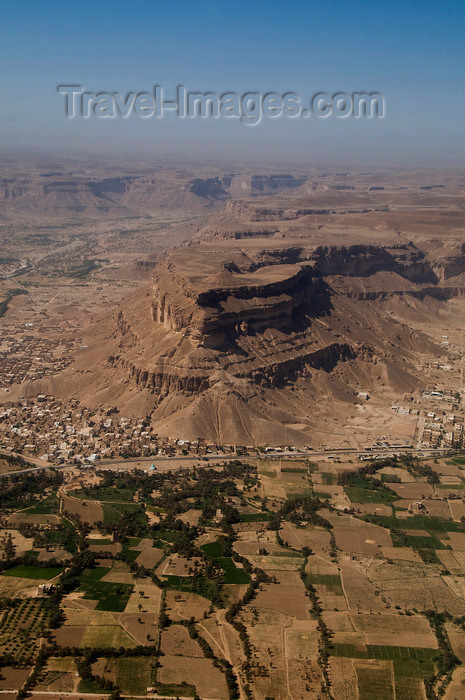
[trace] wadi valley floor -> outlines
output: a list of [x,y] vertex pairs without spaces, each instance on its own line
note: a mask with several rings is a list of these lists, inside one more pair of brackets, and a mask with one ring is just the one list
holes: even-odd
[[426,460],[405,456],[375,460],[362,465],[359,460],[256,457],[171,469],[137,469],[61,468],[3,477],[1,539],[3,572],[0,576],[2,689],[15,693],[22,687],[41,693],[107,694],[118,689],[125,697],[197,697],[214,700],[233,698],[433,698],[444,692],[447,699],[462,697],[465,621],[465,491],[463,456]]

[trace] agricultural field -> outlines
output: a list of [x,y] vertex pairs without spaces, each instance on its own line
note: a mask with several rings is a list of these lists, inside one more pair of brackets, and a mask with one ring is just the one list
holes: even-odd
[[375,461],[369,464],[297,460],[253,461],[159,472],[92,470],[81,478],[77,470],[27,477],[6,491],[0,542],[0,662],[3,668],[0,689],[17,691],[24,685],[42,695],[74,692],[105,697],[115,690],[130,698],[155,694],[168,698],[311,700],[383,700],[431,700],[443,692],[452,700],[465,666],[465,525],[461,513],[465,503],[450,490],[464,465],[451,459],[425,462],[406,458]]

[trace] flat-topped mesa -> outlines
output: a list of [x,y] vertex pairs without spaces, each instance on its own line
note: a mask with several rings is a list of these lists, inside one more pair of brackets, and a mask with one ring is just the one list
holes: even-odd
[[[233,266],[224,265],[212,275],[207,275],[202,279],[193,279],[192,274],[181,277],[168,265],[156,272],[153,291],[152,314],[154,320],[170,330],[187,334],[196,345],[207,347],[218,347],[226,341],[233,342],[239,335],[250,335],[271,328],[285,332],[301,327],[306,317],[315,316],[328,306],[327,290],[320,276],[311,263],[281,265],[267,265],[250,272],[243,273]],[[167,275],[171,278],[168,286]]]

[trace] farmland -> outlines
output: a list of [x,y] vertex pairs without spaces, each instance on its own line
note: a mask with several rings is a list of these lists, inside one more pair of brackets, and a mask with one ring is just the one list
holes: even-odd
[[[262,464],[243,463],[163,473],[98,471],[64,473],[64,481],[41,484],[42,499],[30,494],[27,511],[19,509],[16,497],[10,498],[0,542],[3,565],[0,577],[0,654],[6,687],[23,684],[39,692],[91,692],[104,695],[117,690],[128,697],[146,695],[149,688],[164,696],[289,700],[343,698],[430,699],[458,677],[464,655],[461,637],[465,632],[465,525],[449,505],[462,502],[444,494],[439,479],[451,468],[461,470],[462,462],[438,461],[438,476],[434,476],[434,464],[407,459],[374,462],[366,467],[347,463],[270,461],[265,474]],[[49,593],[38,592],[43,583],[51,586]]]

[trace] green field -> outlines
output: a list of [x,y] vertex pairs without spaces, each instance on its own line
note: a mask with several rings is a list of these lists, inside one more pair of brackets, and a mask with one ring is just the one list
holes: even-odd
[[202,577],[195,579],[192,577],[182,577],[174,575],[169,575],[164,578],[166,587],[170,589],[182,592],[195,592],[208,599],[211,599],[217,589],[214,582],[204,577]]
[[461,532],[465,533],[465,523],[458,522],[430,516],[413,516],[404,520],[398,519],[394,516],[370,516],[370,521],[375,522],[380,525],[389,529],[416,530],[425,530],[431,533],[435,533],[443,537],[447,537],[447,532]]
[[136,521],[146,523],[147,519],[146,515],[140,509],[140,505],[133,503],[110,503],[104,502],[102,505],[104,516],[104,525],[113,525],[119,522],[123,514],[128,513],[134,514]]
[[74,527],[65,521],[64,520],[65,526],[58,530],[45,530],[43,535],[47,544],[61,547],[72,554],[76,554],[78,550],[76,539],[76,533]]
[[343,595],[343,591],[339,574],[323,574],[311,573],[306,576],[307,584],[318,585],[325,585],[328,591],[333,593],[336,595]]
[[110,571],[110,568],[99,566],[91,569],[88,569],[82,574],[81,579],[82,581],[84,579],[88,581],[98,581]]
[[134,549],[133,550],[129,544],[123,544],[121,554],[124,556],[125,560],[130,559],[128,560],[133,561],[139,556],[140,552],[139,550]]
[[121,690],[123,694],[142,696],[146,695],[147,689],[151,684],[152,660],[148,657],[120,657],[117,662],[117,671],[116,684]]
[[370,490],[366,488],[355,486],[344,486],[344,490],[351,503],[374,503],[391,505],[390,504],[399,497],[397,497],[384,490]]
[[250,582],[250,575],[242,569],[237,567],[232,558],[223,555],[223,548],[220,541],[210,543],[206,544],[201,547],[205,553],[217,562],[221,566],[225,573],[223,580],[223,583],[228,584],[246,584]]
[[23,511],[25,514],[29,514],[33,515],[38,514],[57,514],[58,512],[59,501],[56,494],[51,494],[36,504],[28,508]]
[[116,583],[104,582],[100,580],[109,570],[103,567],[98,567],[94,569],[88,570],[81,575],[80,580],[80,586],[79,590],[84,592],[84,598],[99,601],[95,609],[99,610],[117,612],[123,612],[128,601],[133,588],[131,584]]
[[7,576],[12,576],[40,580],[48,580],[53,578],[62,573],[64,567],[39,567],[24,565],[20,565],[5,571],[0,575]]
[[331,645],[330,654],[333,656],[360,659],[370,659],[400,661],[415,661],[421,663],[431,663],[441,652],[437,649],[396,646],[374,645],[366,645],[366,651],[360,650],[350,644],[341,644],[335,643]]
[[250,575],[242,569],[237,567],[234,561],[229,557],[218,557],[216,560],[225,572],[223,580],[223,584],[246,584],[250,582]]
[[132,503],[135,491],[135,489],[127,488],[105,487],[102,486],[97,488],[88,490],[78,489],[71,492],[70,495],[81,500],[91,500],[108,502],[113,503],[117,502]]
[[387,667],[382,667],[372,668],[365,666],[357,665],[356,668],[358,683],[358,689],[359,691],[358,700],[392,700],[394,697],[392,683],[391,670]]

